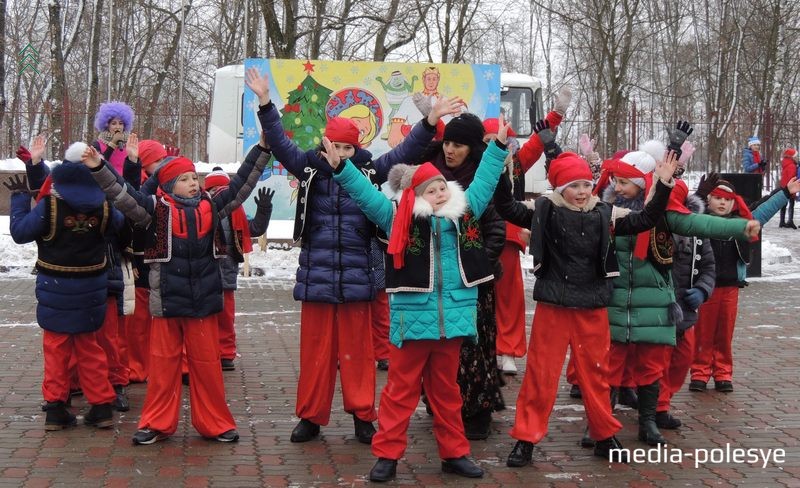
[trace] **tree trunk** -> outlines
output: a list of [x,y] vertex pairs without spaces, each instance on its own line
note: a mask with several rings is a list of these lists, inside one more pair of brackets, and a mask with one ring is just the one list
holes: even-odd
[[[7,100],[5,96],[5,80],[6,76],[5,71],[5,56],[0,54],[0,126],[2,126],[6,112]],[[6,49],[6,0],[0,0],[0,53],[5,53]]]
[[50,100],[50,115],[51,147],[53,154],[60,155],[64,153],[64,136],[62,132],[64,119],[64,107],[66,82],[64,70],[64,59],[62,47],[61,12],[61,6],[59,0],[51,0],[48,5],[49,21],[49,30],[51,46],[51,58],[52,94]]
[[98,105],[99,79],[99,52],[102,24],[102,18],[103,0],[96,0],[93,12],[93,25],[91,35],[91,46],[89,64],[86,113],[82,130],[82,140],[88,140],[92,132],[93,124],[92,114]]
[[[292,59],[295,57],[295,53],[297,38],[297,22],[295,16],[295,7],[292,0],[283,0],[283,18],[279,19],[275,7],[275,0],[259,0],[261,5],[262,14],[264,18],[268,35],[273,52],[277,58]],[[281,23],[283,19],[285,27],[282,30]]]

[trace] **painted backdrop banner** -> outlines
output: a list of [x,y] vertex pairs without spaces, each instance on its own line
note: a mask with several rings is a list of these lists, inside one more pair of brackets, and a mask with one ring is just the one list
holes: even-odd
[[[351,118],[359,128],[361,145],[376,158],[401,142],[413,125],[424,117],[419,109],[441,97],[459,96],[466,102],[466,110],[483,118],[498,117],[500,107],[500,66],[494,65],[440,64],[259,59],[245,60],[245,69],[254,68],[269,75],[271,100],[279,110],[282,125],[288,137],[304,151],[319,146],[328,119],[337,116]],[[266,169],[259,185],[275,189],[272,220],[294,220],[298,181],[274,158],[271,167]],[[251,90],[245,87],[243,121],[245,155],[258,141],[261,128],[257,118],[258,100]],[[245,205],[248,216],[254,215],[255,207],[251,197]]]

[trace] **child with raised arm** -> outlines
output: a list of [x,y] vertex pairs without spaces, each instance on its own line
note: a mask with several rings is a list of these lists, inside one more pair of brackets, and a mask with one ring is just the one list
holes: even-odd
[[472,184],[465,192],[457,182],[448,182],[430,162],[417,166],[398,165],[390,171],[389,182],[394,191],[402,191],[397,206],[369,182],[350,161],[341,162],[332,143],[326,137],[324,154],[334,173],[334,178],[373,222],[390,235],[386,265],[390,312],[390,338],[392,345],[387,383],[381,395],[378,431],[372,442],[373,454],[379,458],[369,474],[372,481],[388,481],[395,477],[397,460],[403,456],[407,443],[406,433],[409,421],[419,401],[423,380],[434,416],[433,423],[443,470],[467,477],[481,477],[484,471],[466,457],[470,450],[461,418],[461,397],[457,379],[461,344],[464,339],[476,340],[477,285],[493,279],[488,260],[474,258],[482,244],[465,226],[470,214],[479,217],[489,204],[506,156],[505,144],[508,126],[502,123],[496,140],[485,152]]
[[[291,442],[308,442],[319,435],[320,427],[329,423],[337,372],[340,376],[344,410],[353,416],[355,436],[359,442],[370,444],[375,431],[375,366],[371,335],[370,303],[376,296],[375,278],[370,262],[371,241],[376,229],[349,195],[333,182],[333,171],[321,153],[326,149],[321,146],[307,151],[300,150],[287,136],[281,123],[279,111],[270,98],[269,77],[249,68],[244,81],[259,99],[259,120],[266,139],[278,161],[301,182],[295,219],[294,240],[302,239],[294,298],[301,302],[300,364],[295,415],[301,419],[291,433]],[[402,143],[373,161],[372,154],[360,147],[359,128],[349,119],[334,116],[327,123],[323,133],[331,142],[339,159],[348,159],[378,187],[385,181],[390,168],[397,163],[413,160],[423,152],[435,133],[435,127],[441,116],[457,112],[463,103],[459,98],[441,98],[434,106],[427,118],[415,125]]]
[[[621,447],[615,436],[622,426],[613,416],[610,408],[606,358],[610,341],[607,308],[611,298],[611,279],[619,273],[614,246],[614,235],[634,234],[651,228],[664,212],[672,186],[671,179],[677,158],[669,159],[655,170],[660,177],[653,198],[642,211],[629,213],[600,201],[592,192],[592,173],[587,162],[574,153],[566,152],[551,161],[548,178],[555,191],[536,200],[533,209],[512,199],[509,180],[502,178],[495,199],[498,211],[507,221],[531,230],[531,250],[536,278],[533,296],[537,303],[527,357],[526,371],[517,402],[517,414],[511,436],[518,440],[507,460],[509,467],[522,467],[531,462],[534,445],[546,435],[549,417],[555,403],[560,373],[569,345],[583,394],[591,437],[597,439],[594,454],[607,459],[612,449]],[[614,461],[627,462],[626,457],[621,454]]]
[[151,444],[172,435],[177,429],[181,404],[181,357],[185,346],[190,374],[203,381],[192,381],[189,390],[193,426],[205,437],[222,442],[234,442],[240,438],[226,401],[219,352],[216,314],[223,309],[222,283],[218,261],[225,253],[219,222],[220,212],[231,202],[242,202],[252,190],[269,159],[269,152],[262,142],[252,149],[225,191],[212,196],[201,190],[194,164],[186,157],[178,157],[161,166],[155,173],[159,186],[156,194],[147,196],[133,189],[109,169],[95,149],[89,147],[84,153],[82,159],[108,198],[137,225],[146,229],[145,262],[150,264],[150,310],[152,315],[150,367],[147,392],[137,432],[132,439],[134,444]]

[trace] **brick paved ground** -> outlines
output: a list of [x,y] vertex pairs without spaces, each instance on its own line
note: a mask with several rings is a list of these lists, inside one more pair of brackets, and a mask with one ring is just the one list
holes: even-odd
[[[191,427],[187,402],[179,431],[170,439],[152,446],[135,447],[130,444],[146,386],[137,384],[130,388],[132,411],[119,415],[114,429],[100,431],[83,426],[60,432],[44,433],[41,410],[41,332],[34,324],[33,279],[0,280],[0,444],[0,487],[93,486],[121,487],[126,486],[349,486],[367,484],[365,477],[374,461],[368,448],[354,440],[351,418],[341,410],[341,397],[335,397],[333,418],[318,441],[294,445],[287,440],[297,419],[293,417],[296,379],[298,374],[299,307],[291,298],[290,284],[260,279],[242,280],[237,317],[240,353],[236,371],[225,373],[228,398],[242,436],[239,444],[221,444],[204,440]],[[408,455],[399,463],[397,485],[513,486],[729,486],[800,486],[800,358],[797,352],[800,341],[797,308],[800,285],[795,281],[760,281],[743,290],[735,343],[736,363],[734,394],[680,392],[675,399],[675,414],[684,420],[686,426],[677,432],[664,432],[669,441],[686,453],[698,448],[738,447],[786,450],[786,458],[783,464],[706,464],[696,468],[690,457],[681,464],[667,462],[609,466],[578,445],[584,425],[582,404],[569,398],[563,382],[547,438],[536,448],[534,465],[521,469],[508,469],[503,462],[514,443],[507,433],[513,421],[514,405],[521,378],[513,378],[504,390],[509,409],[495,415],[493,434],[488,441],[472,442],[473,455],[486,470],[486,478],[470,481],[440,472],[430,419],[420,407],[411,422]],[[626,447],[646,447],[636,441],[635,414],[630,410],[617,410],[625,428],[618,437]],[[82,415],[88,408],[82,398],[78,398],[73,411]],[[378,372],[379,388],[385,382],[386,373]]]

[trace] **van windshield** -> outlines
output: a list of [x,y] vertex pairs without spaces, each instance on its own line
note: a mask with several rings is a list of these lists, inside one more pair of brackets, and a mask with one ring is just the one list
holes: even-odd
[[519,137],[527,137],[531,136],[533,123],[532,116],[537,120],[542,117],[541,110],[541,103],[536,103],[541,95],[541,90],[537,90],[536,94],[529,88],[512,87],[504,88],[501,95],[500,111]]

